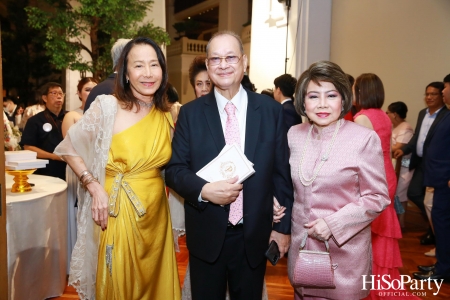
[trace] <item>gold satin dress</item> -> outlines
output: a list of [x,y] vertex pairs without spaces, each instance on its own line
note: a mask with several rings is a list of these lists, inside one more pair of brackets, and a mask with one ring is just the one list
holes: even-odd
[[152,108],[151,112],[134,125],[113,136],[106,168],[105,189],[109,194],[109,214],[107,229],[101,233],[98,258],[96,293],[96,300],[123,300],[142,299],[155,300],[159,299],[170,300],[180,300],[180,289],[169,210],[163,179],[160,174],[161,167],[168,163],[171,156],[171,147],[170,128],[173,124],[170,114]]

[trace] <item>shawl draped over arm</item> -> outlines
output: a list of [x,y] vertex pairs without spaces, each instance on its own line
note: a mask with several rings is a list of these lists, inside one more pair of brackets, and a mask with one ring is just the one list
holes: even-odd
[[[82,158],[87,168],[99,181],[102,186],[104,186],[105,180],[105,169],[112,138],[115,117],[117,110],[117,101],[115,97],[110,95],[102,95],[97,97],[90,107],[78,122],[71,126],[65,138],[55,149],[54,153],[60,156],[78,156]],[[100,232],[100,227],[94,223],[91,212],[92,198],[88,191],[79,186],[77,190],[78,201],[77,226],[77,240],[73,251],[71,260],[68,284],[74,286],[82,299],[95,299],[95,288],[98,251]]]

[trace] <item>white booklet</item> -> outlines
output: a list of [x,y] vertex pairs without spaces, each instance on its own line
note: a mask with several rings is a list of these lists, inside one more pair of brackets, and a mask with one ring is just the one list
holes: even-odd
[[253,164],[247,158],[238,145],[225,145],[225,146],[216,158],[215,158],[195,174],[209,182],[214,182],[229,179],[234,177],[237,175],[239,178],[237,183],[241,183],[254,173]]

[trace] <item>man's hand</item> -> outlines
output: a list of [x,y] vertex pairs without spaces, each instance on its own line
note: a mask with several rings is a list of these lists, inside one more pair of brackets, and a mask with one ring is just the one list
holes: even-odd
[[395,159],[396,159],[404,155],[404,152],[400,149],[398,149],[394,151],[393,156]]
[[238,179],[238,175],[230,179],[205,184],[202,189],[201,194],[202,199],[206,200],[215,204],[222,205],[226,205],[231,203],[235,201],[244,185],[236,183]]
[[284,216],[285,214],[286,207],[280,205],[276,198],[274,196],[273,198],[273,222],[275,223],[279,223]]
[[332,233],[324,219],[321,218],[304,225],[305,228],[308,228],[308,232],[307,230],[308,235],[318,240],[323,241],[327,240],[331,237]]
[[269,245],[272,240],[273,240],[277,243],[280,253],[280,257],[284,257],[284,254],[288,252],[290,244],[291,236],[292,235],[286,235],[273,230],[271,233],[269,241]]

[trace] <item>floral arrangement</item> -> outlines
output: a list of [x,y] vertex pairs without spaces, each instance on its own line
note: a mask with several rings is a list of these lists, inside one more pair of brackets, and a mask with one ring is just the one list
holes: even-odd
[[22,134],[17,126],[12,126],[8,119],[4,115],[4,150],[9,151],[14,151],[21,150],[19,143],[21,139]]

